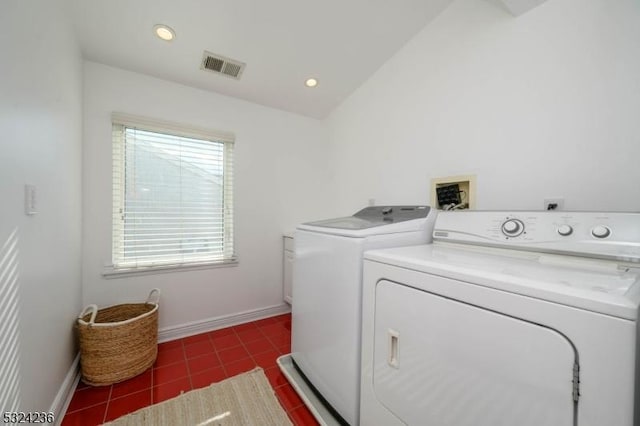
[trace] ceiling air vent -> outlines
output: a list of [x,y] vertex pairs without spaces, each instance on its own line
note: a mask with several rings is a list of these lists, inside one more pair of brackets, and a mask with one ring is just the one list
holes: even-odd
[[201,65],[201,69],[210,71],[236,79],[240,79],[246,65],[245,63],[235,60],[216,54],[210,52],[204,51],[203,57]]

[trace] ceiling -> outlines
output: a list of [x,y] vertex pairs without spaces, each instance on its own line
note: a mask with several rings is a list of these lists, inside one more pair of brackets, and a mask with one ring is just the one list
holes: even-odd
[[[450,4],[451,0],[224,0],[68,0],[73,20],[85,59],[216,92],[272,107],[316,118],[323,118],[366,80],[413,36]],[[240,81],[199,69],[204,50],[247,63]],[[152,30],[155,24],[165,24],[173,28],[177,35],[173,41],[165,42],[155,37]],[[311,90],[303,82],[309,77],[316,77],[320,84]]]

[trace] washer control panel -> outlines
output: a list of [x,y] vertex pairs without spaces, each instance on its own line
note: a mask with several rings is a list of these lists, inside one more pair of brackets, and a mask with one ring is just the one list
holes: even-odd
[[525,228],[524,224],[521,220],[517,219],[508,219],[502,223],[501,229],[504,235],[508,237],[515,237],[520,235],[524,232]]
[[640,263],[640,213],[578,212],[554,211],[511,211],[507,212],[491,211],[455,211],[439,213],[435,224],[433,238],[437,241],[445,241],[565,254],[582,255],[592,257],[613,258]]
[[597,225],[591,229],[591,233],[593,237],[597,238],[602,239],[609,237],[611,235],[611,231],[609,227],[601,225]]
[[571,235],[573,231],[573,227],[570,225],[566,224],[562,224],[557,227],[557,231],[559,235],[563,236],[567,236]]

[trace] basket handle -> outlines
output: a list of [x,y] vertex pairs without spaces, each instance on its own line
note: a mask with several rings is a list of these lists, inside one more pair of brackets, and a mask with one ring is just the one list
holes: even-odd
[[[150,292],[146,302],[148,304],[157,304],[159,303],[160,295],[160,289],[156,288],[154,288]],[[155,300],[154,298],[155,295]]]
[[89,322],[89,324],[93,324],[95,321],[98,311],[98,306],[94,304],[91,304],[84,308],[84,309],[81,313],[78,318],[80,319],[84,317],[85,315],[91,311],[92,311],[91,316]]

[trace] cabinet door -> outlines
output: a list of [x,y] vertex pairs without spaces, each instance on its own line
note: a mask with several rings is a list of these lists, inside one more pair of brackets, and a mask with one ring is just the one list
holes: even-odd
[[284,272],[283,276],[284,278],[283,287],[284,295],[284,299],[287,303],[292,304],[292,276],[294,257],[294,252],[289,250],[284,250]]
[[[373,384],[377,399],[401,420],[410,425],[465,426],[569,426],[574,425],[573,372],[576,356],[572,345],[564,336],[552,329],[403,285],[383,280],[376,286]],[[443,279],[428,275],[426,279]]]

